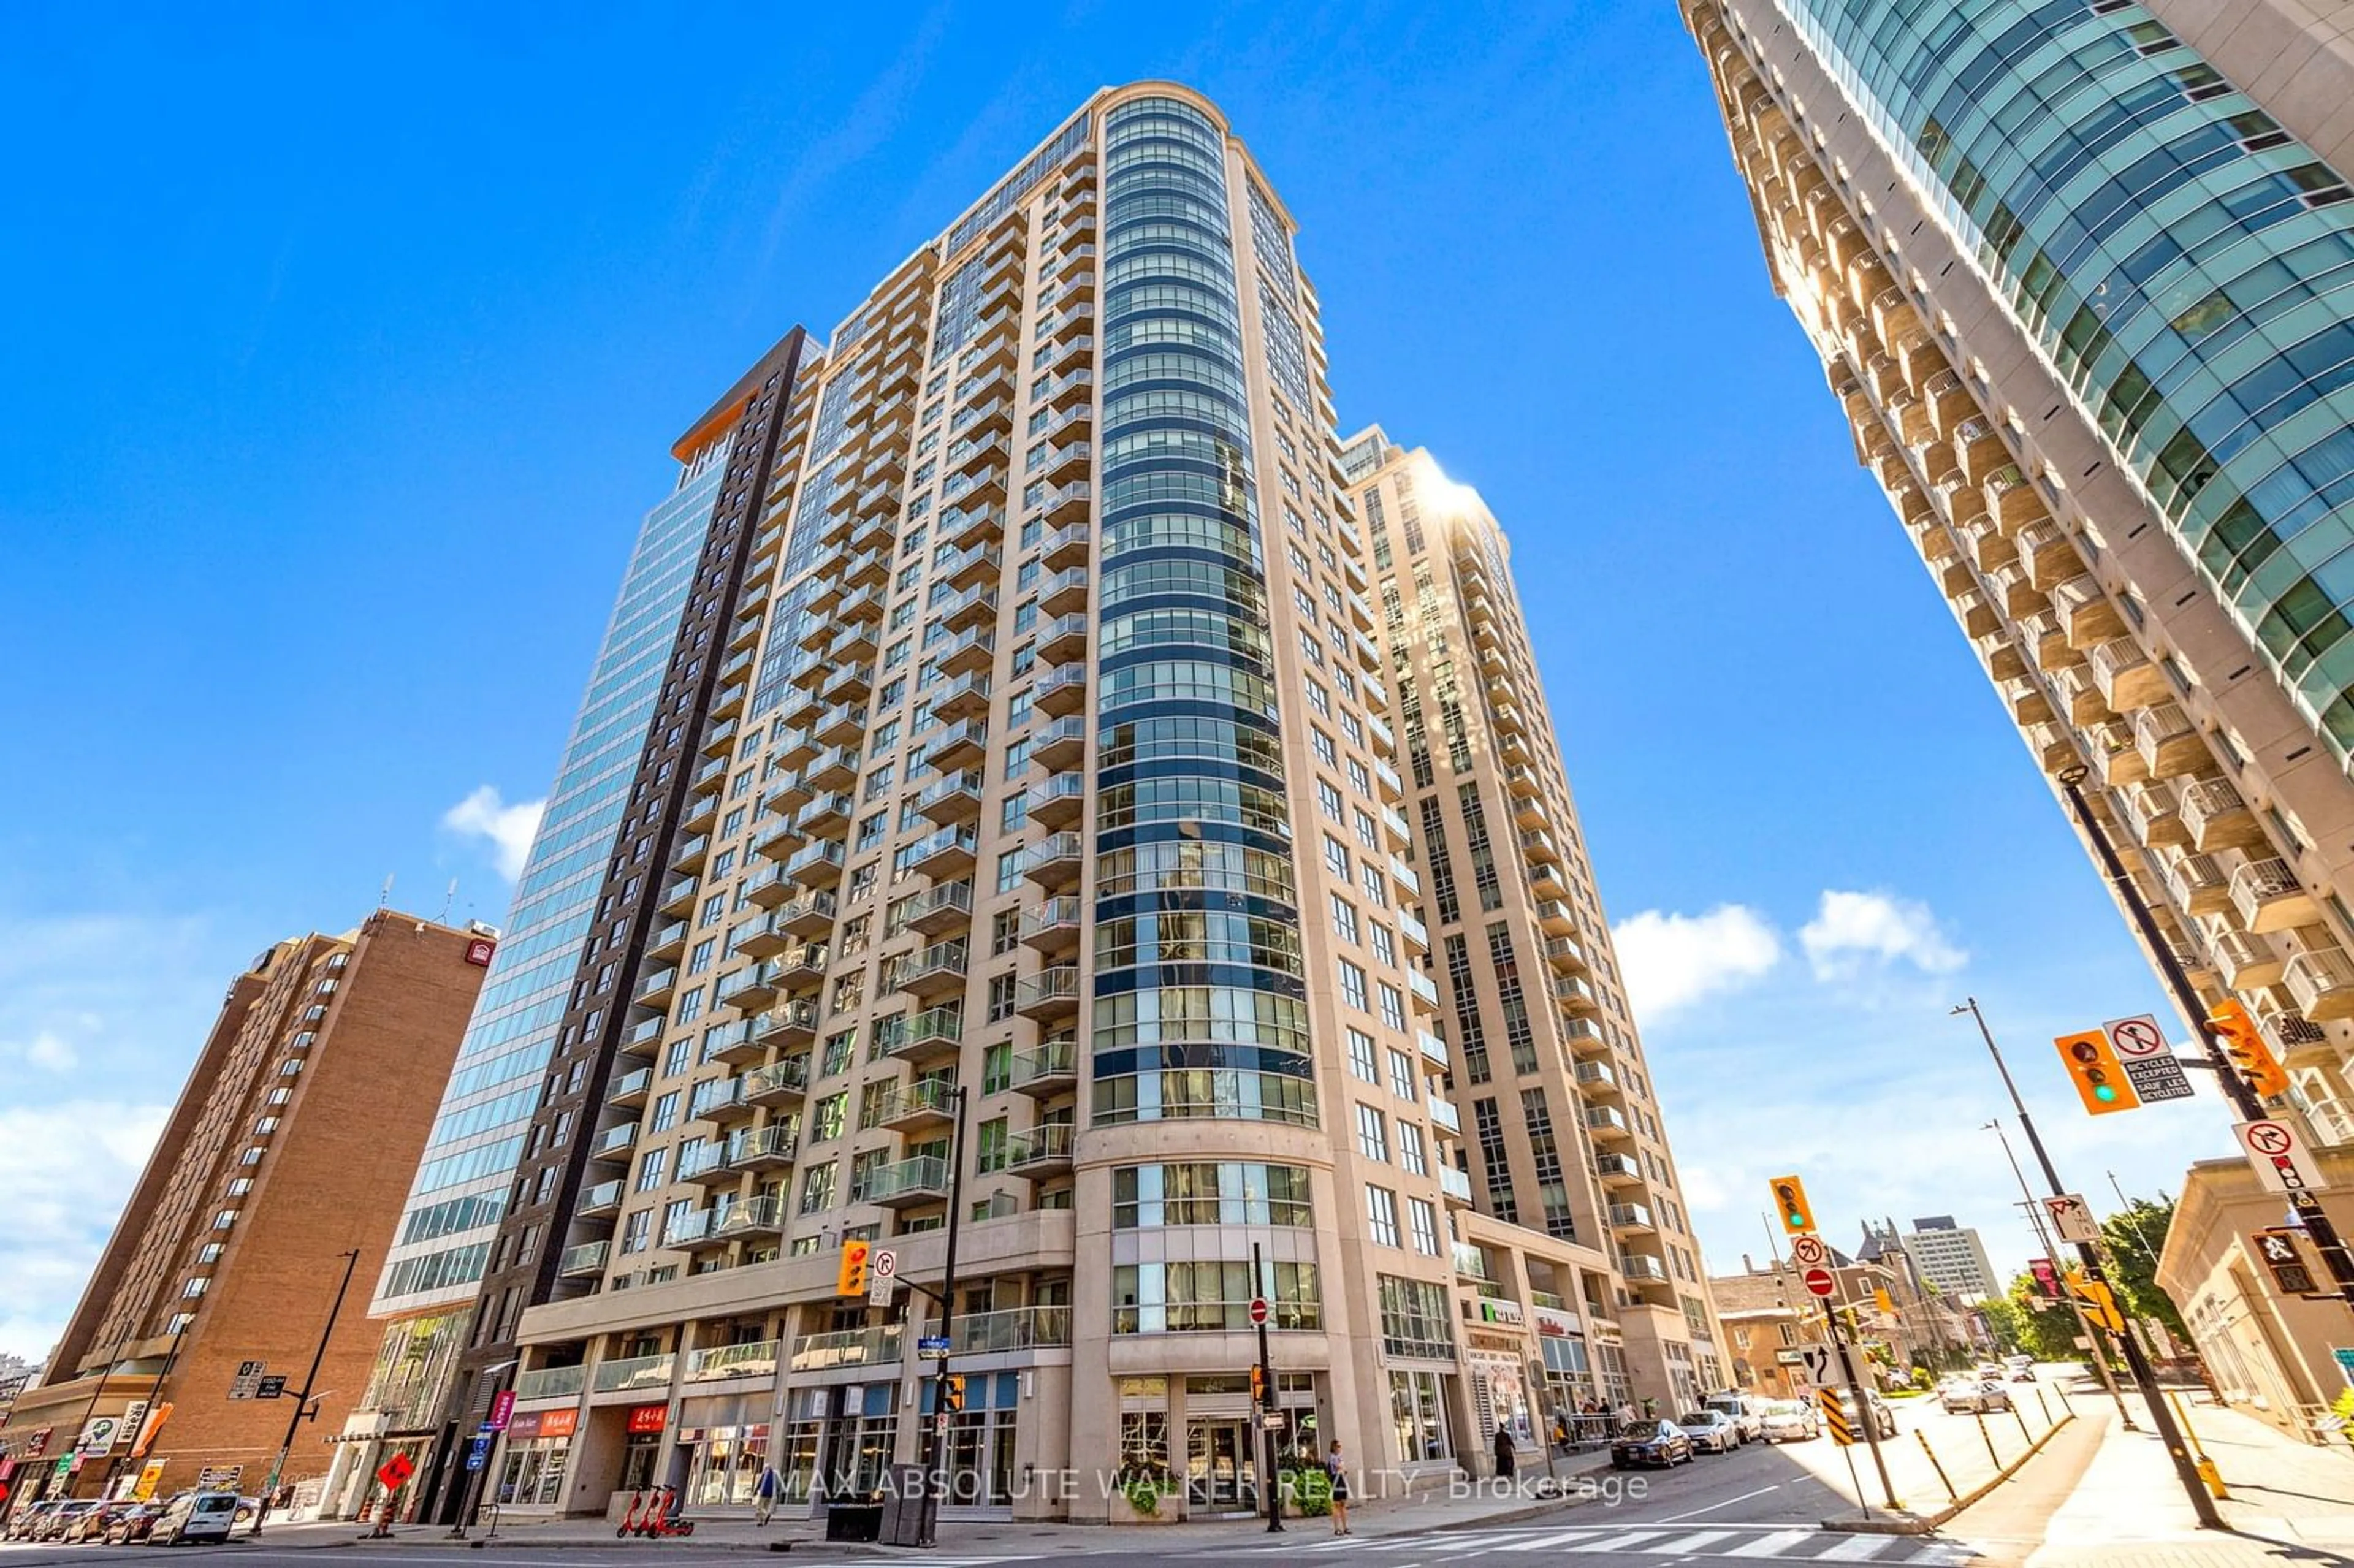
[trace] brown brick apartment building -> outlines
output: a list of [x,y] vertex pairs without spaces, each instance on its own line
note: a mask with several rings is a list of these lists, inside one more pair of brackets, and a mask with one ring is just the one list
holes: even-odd
[[[490,959],[491,938],[380,909],[352,933],[295,937],[272,945],[234,980],[170,1118],[39,1384],[21,1393],[0,1436],[16,1503],[68,1491],[82,1497],[143,1487],[159,1496],[196,1483],[203,1469],[239,1469],[238,1484],[251,1492],[267,1478],[354,1248],[355,1283],[318,1367],[316,1418],[298,1435],[282,1476],[295,1483],[326,1471],[330,1435],[368,1384],[377,1336],[365,1316],[366,1291],[380,1268],[410,1179],[433,1139],[436,1107]],[[285,1384],[278,1398],[260,1398],[239,1365],[256,1361]]]

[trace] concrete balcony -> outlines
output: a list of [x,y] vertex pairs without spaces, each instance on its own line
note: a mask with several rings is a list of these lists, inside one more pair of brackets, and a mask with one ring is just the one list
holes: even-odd
[[2055,723],[2031,726],[2022,733],[2040,766],[2045,772],[2055,775],[2082,761],[2081,754],[2066,726]]
[[1998,683],[2009,682],[2027,675],[2031,668],[2019,644],[2006,630],[1999,630],[1972,641],[1981,664],[1990,679]]
[[678,972],[676,966],[664,966],[645,975],[632,993],[631,1000],[634,1004],[652,1008],[666,1008],[674,996]]
[[1023,874],[1050,892],[1059,893],[1075,890],[1080,880],[1084,867],[1084,842],[1081,834],[1068,832],[1052,834],[1028,846],[1023,860]]
[[1066,662],[1083,658],[1087,647],[1090,620],[1086,615],[1068,615],[1057,618],[1041,627],[1037,633],[1037,653],[1041,660],[1055,663]]
[[690,1119],[705,1120],[719,1126],[751,1120],[755,1108],[745,1097],[743,1081],[739,1076],[710,1080],[696,1086],[691,1096],[688,1113]]
[[954,1082],[945,1077],[923,1078],[906,1085],[886,1086],[873,1113],[875,1127],[911,1135],[930,1129],[949,1128],[954,1124],[956,1106]]
[[820,1007],[815,998],[792,998],[750,1019],[752,1038],[761,1048],[790,1049],[812,1043],[820,1022]]
[[1624,1113],[1617,1107],[1606,1106],[1585,1107],[1582,1118],[1590,1137],[1599,1141],[1613,1141],[1632,1139],[1634,1130]]
[[612,1080],[607,1093],[607,1104],[621,1108],[639,1108],[645,1104],[653,1076],[651,1067],[641,1067]]
[[2057,523],[2041,522],[2021,530],[2017,538],[2020,559],[2035,589],[2048,594],[2061,583],[2084,574],[2086,568],[2084,559]]
[[899,1209],[941,1203],[947,1200],[949,1177],[947,1159],[928,1154],[875,1167],[864,1172],[854,1181],[851,1201]]
[[2015,467],[2005,467],[1990,476],[1980,491],[1991,514],[2007,532],[2017,533],[2038,520],[2048,520],[2048,513],[2031,482]]
[[1604,1061],[1583,1061],[1575,1064],[1573,1079],[1582,1092],[1594,1097],[1615,1097],[1620,1093],[1622,1086],[1614,1066]]
[[2102,696],[2110,707],[2123,713],[2170,701],[2172,693],[2160,668],[2129,638],[2118,638],[2093,648],[2086,658]]
[[1011,1173],[1032,1179],[1049,1178],[1067,1174],[1073,1169],[1076,1127],[1068,1122],[1045,1123],[1029,1131],[1013,1135],[1008,1143],[1005,1169]]
[[957,1319],[954,1331],[954,1351],[959,1356],[1008,1353],[1030,1349],[1066,1347],[1072,1343],[1069,1307],[1034,1305],[963,1315]]
[[2116,716],[2098,683],[2091,665],[2085,662],[2065,665],[2052,673],[2051,679],[2061,713],[2073,724],[2082,726],[2092,726],[2112,721]]
[[897,863],[935,881],[963,876],[973,869],[977,850],[977,832],[970,826],[952,826],[939,829],[901,850]]
[[2086,727],[2085,737],[2093,756],[2097,775],[2103,783],[2115,787],[2140,781],[2149,776],[2147,766],[2137,750],[2131,721],[2115,718]]
[[988,727],[984,721],[968,720],[933,733],[925,748],[925,759],[931,766],[949,774],[978,766],[987,753]]
[[986,717],[991,700],[991,681],[986,671],[975,671],[956,677],[940,689],[931,701],[934,718],[948,721]]
[[959,635],[933,655],[934,662],[945,674],[964,675],[988,670],[994,662],[995,641],[993,632],[985,629],[975,629]]
[[2137,711],[2133,716],[2137,748],[2152,777],[2162,779],[2203,771],[2212,767],[2213,759],[2204,739],[2181,705],[2170,702]]
[[2220,929],[2211,927],[2208,945],[2220,977],[2230,990],[2245,991],[2279,983],[2285,967],[2284,957],[2267,938],[2231,927]]
[[766,1383],[773,1380],[779,1361],[779,1340],[772,1340],[755,1342],[708,1347],[691,1351],[683,1381],[689,1383],[731,1381],[740,1379],[755,1379]]
[[899,1324],[845,1330],[798,1337],[791,1344],[789,1366],[791,1372],[813,1372],[867,1366],[897,1369],[902,1358],[902,1332]]
[[625,1191],[625,1181],[616,1178],[584,1188],[575,1209],[576,1218],[591,1218],[610,1215],[618,1212]]
[[2140,842],[2154,847],[2187,845],[2190,842],[2189,831],[2180,819],[2178,797],[2172,784],[2160,778],[2126,786],[2117,795],[2128,826]]
[[1469,1208],[1475,1204],[1469,1176],[1450,1165],[1439,1164],[1437,1169],[1443,1201],[1450,1207]]
[[2195,847],[2208,853],[2230,848],[2255,852],[2266,844],[2265,833],[2253,810],[2229,779],[2219,777],[2194,780],[2182,785],[2180,792],[2183,818]]
[[2048,608],[2051,602],[2045,593],[2036,588],[2024,564],[2016,562],[1989,575],[1988,585],[1996,602],[2005,614],[2014,618],[2022,618]]
[[1080,938],[1084,912],[1082,902],[1075,896],[1053,897],[1022,913],[1018,939],[1034,949],[1050,957],[1066,955],[1076,950]]
[[673,1377],[673,1357],[666,1351],[646,1355],[601,1361],[590,1370],[590,1393],[606,1393],[667,1390]]
[[2050,701],[2040,683],[2032,677],[2023,676],[2017,680],[2003,683],[2002,694],[2006,705],[2014,722],[2022,726],[2032,726],[2051,723],[2056,715]]
[[750,1013],[765,1009],[777,999],[780,983],[779,975],[781,965],[774,959],[754,964],[723,978],[718,986],[716,1004]]
[[745,1072],[741,1078],[743,1098],[749,1104],[774,1111],[804,1099],[808,1085],[809,1063],[807,1056],[795,1056]]
[[830,933],[837,917],[839,906],[836,895],[829,890],[804,894],[778,908],[773,917],[776,925],[803,940],[824,937]]
[[732,1172],[776,1171],[788,1168],[796,1163],[801,1128],[796,1121],[739,1130],[729,1137],[726,1148],[726,1167]]
[[1024,1016],[1042,1022],[1066,1021],[1075,1017],[1078,1010],[1082,983],[1077,965],[1064,965],[1051,968],[1017,982],[1014,1011]]
[[1047,1099],[1076,1089],[1078,1075],[1076,1061],[1077,1050],[1076,1039],[1063,1038],[1044,1041],[1034,1051],[1015,1054],[1012,1065],[1012,1088],[1034,1098]]
[[2177,906],[2190,916],[2204,916],[2230,909],[2229,874],[2212,855],[2186,852],[2168,856],[2163,874],[2170,897]]
[[1055,773],[1031,786],[1026,792],[1025,810],[1030,821],[1057,831],[1071,827],[1084,816],[1088,797],[1085,775],[1076,771]]
[[970,881],[959,881],[937,885],[913,896],[896,916],[900,927],[935,936],[964,931],[970,927],[972,906],[972,888]]
[[1088,738],[1088,726],[1081,718],[1058,718],[1034,735],[1032,752],[1033,760],[1050,769],[1062,770],[1075,768],[1083,761]]
[[631,1121],[608,1128],[597,1135],[590,1147],[590,1160],[601,1162],[626,1164],[632,1159],[639,1129],[638,1122]]
[[2059,627],[2072,648],[2084,652],[2127,634],[2123,617],[2094,578],[2087,572],[2058,584],[2049,593]]
[[875,1041],[887,1056],[922,1068],[935,1063],[955,1059],[960,1053],[962,1039],[960,1005],[936,1006],[912,1014],[879,1021],[875,1026]]
[[846,856],[843,847],[839,842],[827,841],[809,844],[784,863],[782,869],[787,878],[802,886],[811,888],[832,888],[840,882],[844,871]]
[[1985,593],[1974,588],[1952,596],[1953,608],[1967,636],[1974,639],[1989,635],[2002,629],[2003,621],[2000,613]]
[[1606,1186],[1620,1186],[1641,1183],[1645,1179],[1640,1165],[1630,1156],[1618,1153],[1598,1153],[1595,1159],[1595,1167],[1597,1177]]
[[2231,895],[2242,925],[2252,933],[2271,933],[2323,921],[2319,901],[2305,887],[2291,866],[2283,859],[2272,857],[2246,861],[2232,874]]
[[2075,662],[2082,656],[2070,644],[2057,611],[2048,610],[2022,619],[2019,624],[2019,639],[2030,660],[2038,668],[2049,673]]
[[602,1274],[611,1245],[610,1239],[598,1239],[566,1248],[559,1258],[559,1274],[566,1277],[593,1277]]
[[782,1199],[763,1195],[739,1201],[722,1209],[715,1209],[706,1239],[711,1245],[723,1245],[731,1241],[773,1242],[780,1238],[788,1215]]
[[[2347,1012],[2331,1012],[2317,1014],[2302,1006],[2296,1010],[2273,1010],[2260,1007],[2257,1019],[2284,1065],[2296,1070],[2312,1067],[2338,1068],[2342,1065],[2336,1044],[2317,1019],[2347,1017]],[[2333,948],[2320,950],[2336,956],[2335,966],[2327,966],[2308,975],[2307,981],[2317,997],[2327,999],[2333,1009],[2346,1009],[2354,997],[2348,990],[2346,954]],[[2293,994],[2298,991],[2298,981],[2292,978],[2284,981]],[[2302,951],[2291,959],[2293,967],[2297,959],[2316,955]]]
[[1657,1224],[1650,1210],[1644,1205],[1634,1203],[1614,1203],[1609,1206],[1606,1213],[1607,1223],[1615,1234],[1646,1234],[1657,1232]]

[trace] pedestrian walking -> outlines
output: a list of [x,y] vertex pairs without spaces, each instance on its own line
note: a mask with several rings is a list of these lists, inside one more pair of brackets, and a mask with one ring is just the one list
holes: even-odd
[[1331,1443],[1324,1468],[1328,1478],[1332,1522],[1332,1533],[1336,1536],[1351,1534],[1348,1520],[1348,1505],[1350,1499],[1349,1479],[1341,1443],[1337,1438]]
[[1516,1464],[1516,1445],[1509,1426],[1500,1424],[1496,1428],[1494,1439],[1495,1474],[1500,1480],[1508,1481],[1514,1479]]
[[779,1478],[771,1466],[764,1466],[756,1484],[756,1525],[764,1527],[770,1521],[780,1489]]

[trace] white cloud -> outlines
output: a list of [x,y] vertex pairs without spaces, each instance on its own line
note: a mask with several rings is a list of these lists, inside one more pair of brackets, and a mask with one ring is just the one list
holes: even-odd
[[69,1314],[166,1118],[168,1107],[82,1098],[48,1106],[0,1107],[0,1190],[10,1192],[9,1223],[0,1229],[0,1349],[37,1360],[46,1355]]
[[54,1031],[43,1028],[24,1043],[0,1042],[0,1061],[17,1061],[58,1075],[70,1072],[80,1062],[79,1053],[69,1042]]
[[488,839],[493,847],[494,863],[501,874],[511,882],[519,877],[545,810],[545,800],[506,804],[496,787],[485,783],[443,814],[442,826],[452,831]]
[[1781,943],[1772,926],[1752,908],[1728,903],[1697,917],[1652,910],[1637,914],[1614,927],[1613,936],[1624,980],[1638,1020],[1651,1021],[1711,995],[1740,988],[1768,973],[1782,958]]
[[1951,972],[1965,965],[1968,955],[1947,939],[1926,904],[1882,894],[1824,890],[1816,916],[1799,930],[1799,939],[1817,980],[1830,981],[1852,979],[1872,969],[1904,963],[1932,975]]

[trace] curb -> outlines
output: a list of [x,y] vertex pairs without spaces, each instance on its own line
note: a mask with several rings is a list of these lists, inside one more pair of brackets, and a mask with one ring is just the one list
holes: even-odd
[[1821,1529],[1831,1532],[1909,1535],[1931,1533],[1992,1492],[2036,1456],[2054,1436],[2078,1419],[2071,1411],[2037,1438],[2012,1461],[1978,1486],[1954,1499],[1949,1504],[1925,1513],[1904,1510],[1852,1516],[1838,1516],[1821,1520]]

